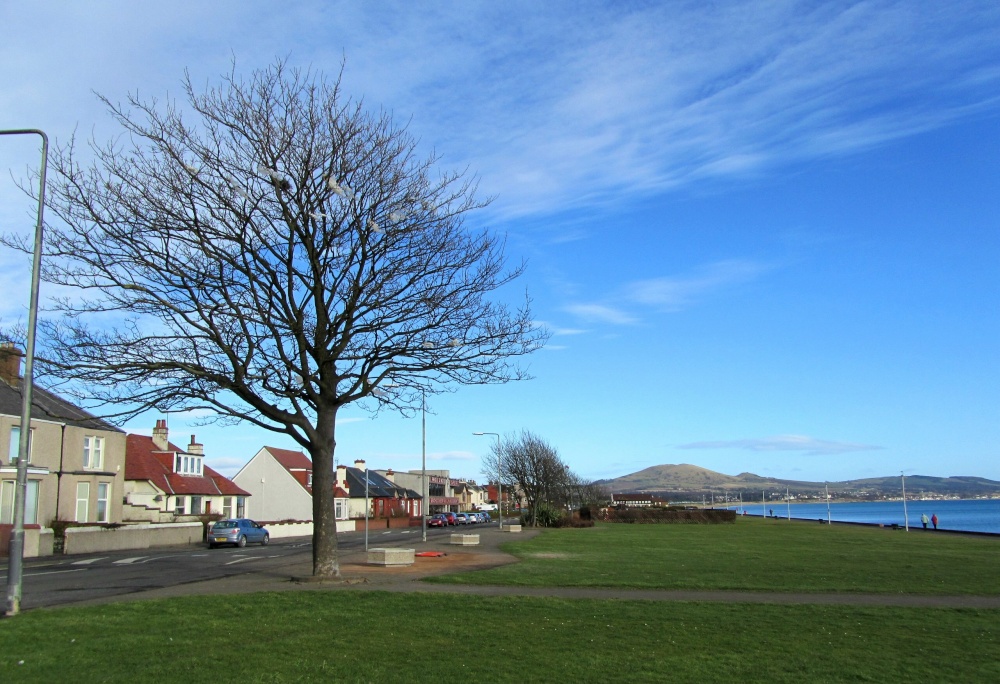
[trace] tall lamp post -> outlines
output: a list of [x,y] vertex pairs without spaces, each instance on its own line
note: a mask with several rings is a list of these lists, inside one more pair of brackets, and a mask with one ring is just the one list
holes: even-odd
[[43,212],[46,181],[48,138],[43,131],[35,129],[0,130],[0,135],[39,135],[42,139],[37,218],[34,243],[24,375],[21,385],[22,393],[22,406],[16,480],[14,496],[13,527],[10,537],[7,587],[6,616],[13,616],[19,613],[22,594],[24,539],[24,525],[28,458],[30,442],[30,428],[33,382],[33,367],[38,305],[41,255],[43,240]]
[[904,528],[908,533],[908,519],[906,499],[905,484],[905,475],[903,471],[901,471],[901,478],[902,496],[904,516]]
[[491,435],[496,436],[497,444],[498,490],[498,507],[499,529],[503,528],[503,518],[502,483],[502,469],[501,465],[500,434],[493,432],[474,432],[473,434],[477,436]]
[[422,489],[421,493],[422,499],[421,521],[422,529],[422,541],[427,542],[427,521],[429,506],[429,495],[426,470],[426,391],[421,387],[422,405],[422,472],[421,479]]

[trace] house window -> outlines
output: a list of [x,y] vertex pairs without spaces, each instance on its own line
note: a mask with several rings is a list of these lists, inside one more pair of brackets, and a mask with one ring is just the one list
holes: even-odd
[[233,510],[233,497],[223,497],[223,503],[222,514],[224,518],[231,518]]
[[103,467],[103,462],[105,438],[96,436],[88,435],[84,437],[83,464],[84,469],[101,470]]
[[[21,432],[20,427],[12,427],[11,430],[9,446],[9,461],[12,465],[17,462],[19,457],[20,441],[20,436]],[[27,463],[32,463],[31,455],[34,429],[33,428],[29,430],[28,447]]]
[[[13,524],[14,496],[16,482],[12,480],[4,480],[0,485],[0,524]],[[27,480],[26,489],[24,524],[37,524],[37,508],[39,480]]]
[[307,475],[307,485],[310,489],[313,485],[313,474],[314,473],[310,472]]
[[202,512],[202,497],[198,496],[191,496],[191,515],[200,515]]
[[238,496],[237,499],[237,509],[236,518],[242,518],[246,516],[246,497]]
[[335,519],[347,519],[344,511],[344,501],[341,499],[337,499],[335,502]]
[[109,522],[108,515],[108,503],[110,488],[109,483],[98,483],[97,490],[97,510],[96,521],[103,523]]
[[185,515],[185,509],[186,497],[179,496],[175,498],[175,515]]
[[78,482],[76,490],[76,511],[75,522],[87,522],[88,514],[90,485],[88,482]]
[[177,454],[175,458],[175,472],[178,474],[203,476],[203,458],[194,456]]

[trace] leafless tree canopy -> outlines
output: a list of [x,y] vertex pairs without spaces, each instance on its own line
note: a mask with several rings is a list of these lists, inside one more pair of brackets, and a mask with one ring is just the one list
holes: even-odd
[[545,504],[563,506],[568,502],[569,488],[575,478],[561,459],[555,449],[539,437],[526,430],[517,435],[508,435],[495,444],[489,454],[482,458],[483,473],[490,477],[501,473],[503,487],[516,488],[518,495],[524,499],[529,509],[529,524],[536,525],[539,506]]
[[[538,349],[547,333],[532,326],[528,300],[516,311],[487,297],[522,273],[523,263],[506,271],[502,240],[463,224],[468,213],[483,206],[465,174],[436,174],[436,158],[417,159],[414,139],[386,113],[372,114],[340,93],[340,83],[277,63],[244,79],[232,73],[200,93],[185,76],[186,106],[131,96],[124,105],[103,99],[124,133],[108,144],[91,141],[89,154],[80,154],[74,140],[55,149],[51,163],[43,279],[69,295],[52,302],[40,321],[38,370],[79,400],[112,407],[121,421],[147,411],[207,410],[224,421],[247,422],[293,437],[314,460],[315,574],[338,575],[332,508],[334,422],[338,408],[363,399],[369,407],[413,408],[421,395],[446,390],[451,383],[500,383],[526,377],[516,358]],[[7,235],[4,243],[29,250],[23,239]]]

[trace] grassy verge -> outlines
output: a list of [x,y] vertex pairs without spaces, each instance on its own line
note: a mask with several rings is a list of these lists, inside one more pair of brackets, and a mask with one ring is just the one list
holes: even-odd
[[913,681],[1000,681],[1000,621],[996,611],[822,606],[733,605],[430,595],[332,591],[196,598],[32,612],[0,622],[0,681],[132,681],[137,676],[155,682],[226,681],[267,682],[304,681],[497,681],[501,682],[712,681]]
[[996,539],[911,533],[899,530],[740,518],[735,525],[643,525],[603,524],[593,528],[547,530],[530,541],[507,543],[505,550],[520,557],[523,562],[491,570],[432,578],[434,582],[535,586],[558,586],[807,592],[850,592],[994,595],[1000,593],[1000,544]]

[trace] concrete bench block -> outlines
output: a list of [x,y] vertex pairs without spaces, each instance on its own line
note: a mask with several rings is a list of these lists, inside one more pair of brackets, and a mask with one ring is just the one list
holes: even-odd
[[520,533],[522,530],[522,526],[519,524],[512,524],[514,525],[509,525],[505,528],[508,532],[515,533]]
[[451,534],[451,539],[450,543],[453,545],[479,545],[480,541],[480,535],[476,534]]
[[413,565],[415,561],[414,553],[415,549],[389,548],[370,548],[368,551],[368,564],[387,566]]

